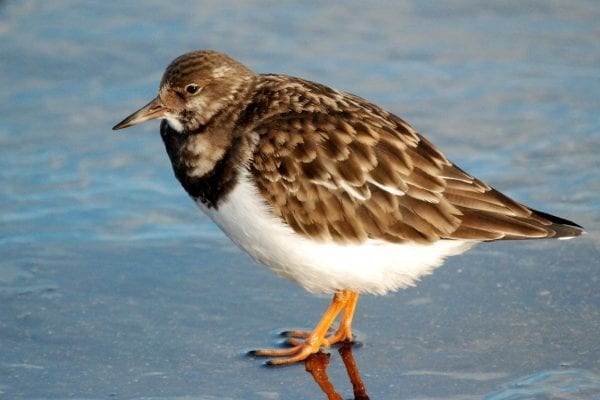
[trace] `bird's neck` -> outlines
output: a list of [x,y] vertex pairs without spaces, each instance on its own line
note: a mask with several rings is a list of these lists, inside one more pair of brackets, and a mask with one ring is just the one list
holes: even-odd
[[180,133],[176,131],[164,120],[161,125],[161,134],[176,177],[187,192],[195,201],[199,201],[209,208],[218,208],[219,204],[227,198],[227,196],[238,182],[240,169],[246,166],[252,153],[253,142],[249,136],[239,131],[235,131],[235,124],[230,120],[204,126],[194,133]]
[[166,120],[161,123],[161,134],[175,174],[183,187],[194,200],[202,202],[207,208],[218,208],[219,204],[224,201],[238,182],[241,169],[249,167],[259,138],[254,130],[261,122],[271,117],[273,111],[269,105],[269,98],[277,83],[259,75],[259,78],[253,81],[237,92],[234,101],[235,106],[226,107],[218,113],[205,125],[193,132],[178,132]]

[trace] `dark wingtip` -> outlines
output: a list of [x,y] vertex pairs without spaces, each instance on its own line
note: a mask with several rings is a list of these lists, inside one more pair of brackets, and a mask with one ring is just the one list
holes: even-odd
[[585,232],[582,226],[574,222],[551,214],[536,210],[532,209],[535,214],[553,223],[549,228],[555,231],[554,238],[567,238],[579,236]]
[[537,210],[533,209],[531,209],[534,213],[554,223],[574,227],[583,230],[582,226],[574,222],[554,215]]

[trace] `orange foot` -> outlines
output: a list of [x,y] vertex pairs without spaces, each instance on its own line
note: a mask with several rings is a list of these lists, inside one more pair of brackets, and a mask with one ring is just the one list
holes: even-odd
[[[305,360],[310,355],[318,352],[321,347],[327,347],[340,342],[352,340],[351,326],[352,320],[358,299],[359,293],[348,290],[344,290],[336,293],[331,304],[324,314],[315,328],[312,332],[298,331],[294,331],[286,332],[285,335],[291,337],[287,342],[293,346],[285,349],[263,349],[250,352],[250,354],[255,356],[278,357],[267,361],[267,365],[277,365],[288,364]],[[327,337],[327,333],[338,315],[343,309],[343,313],[338,330]]]

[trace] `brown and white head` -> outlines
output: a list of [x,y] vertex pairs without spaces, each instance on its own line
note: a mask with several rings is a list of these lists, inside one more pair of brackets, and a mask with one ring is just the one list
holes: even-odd
[[114,130],[126,128],[153,119],[166,119],[173,130],[182,133],[197,131],[209,122],[213,117],[226,108],[247,92],[256,75],[246,67],[225,54],[208,50],[187,53],[176,58],[168,66],[163,75],[157,97],[113,127]]

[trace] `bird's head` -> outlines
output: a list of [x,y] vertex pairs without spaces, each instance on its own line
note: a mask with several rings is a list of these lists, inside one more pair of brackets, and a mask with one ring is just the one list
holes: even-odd
[[234,101],[239,93],[249,86],[249,82],[255,77],[254,73],[225,54],[212,51],[194,51],[180,56],[171,62],[165,71],[161,81],[158,96],[138,110],[113,127],[114,130],[126,128],[153,119],[166,119],[171,127],[176,131],[182,133],[193,132],[198,130],[205,125],[221,110]]

